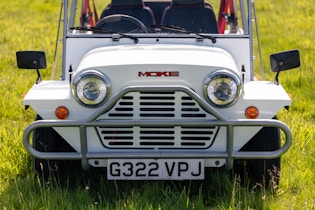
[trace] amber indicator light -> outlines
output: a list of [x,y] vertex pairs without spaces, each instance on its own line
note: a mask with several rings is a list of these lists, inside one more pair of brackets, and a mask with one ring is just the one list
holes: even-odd
[[56,117],[59,119],[67,119],[69,115],[69,111],[66,107],[62,106],[61,106],[57,108],[55,112]]
[[245,112],[246,117],[249,119],[256,119],[258,117],[259,113],[259,112],[258,108],[254,107],[255,106],[251,106],[247,108]]

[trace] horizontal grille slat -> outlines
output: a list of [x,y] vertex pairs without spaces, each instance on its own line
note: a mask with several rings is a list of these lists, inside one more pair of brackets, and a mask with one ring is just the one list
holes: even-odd
[[130,136],[104,136],[104,140],[114,140],[112,139],[118,140],[116,139],[121,140],[129,140],[134,139]]
[[151,96],[152,97],[148,96],[144,96],[146,97],[140,97],[140,100],[173,100],[176,98],[172,97],[168,97],[164,96],[166,97]]
[[[219,129],[218,127],[209,126],[195,127],[180,126],[148,127],[142,127],[131,125],[128,127],[100,127],[96,128],[99,136],[103,145],[108,148],[117,148],[124,149],[137,148],[141,149],[166,148],[180,149],[185,148],[198,148],[203,149],[211,146]],[[194,120],[198,119],[202,120],[206,119],[215,120],[215,117],[208,113],[192,98],[186,92],[176,91],[170,91],[168,92],[129,92],[118,100],[109,111],[100,116],[98,120],[114,119],[121,120],[168,120]]]
[[194,106],[197,104],[193,102],[184,102],[180,104],[183,106]]
[[131,113],[111,113],[110,112],[109,117],[131,117],[134,115]]
[[140,102],[140,105],[143,106],[173,106],[176,104],[172,102]]
[[133,111],[133,108],[115,108],[115,111],[125,111],[125,112],[129,111]]
[[171,142],[170,142],[141,142],[140,145],[143,146],[171,146],[175,144]]
[[119,105],[124,106],[132,106],[133,104],[133,102],[129,102],[123,101],[125,102],[119,102]]
[[204,114],[182,114],[181,116],[184,118],[190,118],[188,117],[193,118],[204,118],[207,116]]
[[184,146],[205,146],[205,143],[201,142],[197,143],[194,142],[194,143],[185,142],[181,144]]
[[211,131],[182,131],[182,134],[195,135],[210,135],[214,133]]
[[102,134],[109,134],[113,135],[120,134],[133,134],[133,131],[101,131]]
[[162,113],[153,113],[147,114],[143,113],[139,115],[142,117],[146,117],[157,118],[165,117],[163,118],[169,118],[167,117],[173,118],[174,116],[174,114]]
[[141,136],[140,139],[143,140],[162,140],[160,141],[167,140],[174,140],[174,137],[170,136]]
[[149,134],[153,135],[168,134],[173,134],[176,132],[172,131],[157,131],[159,130],[155,131],[154,130],[150,131],[145,131],[141,130],[140,133],[141,134]]
[[158,112],[163,111],[172,112],[176,110],[173,108],[140,108],[140,111],[149,112]]
[[209,141],[210,139],[210,137],[205,137],[207,136],[202,137],[194,136],[185,136],[180,139],[185,140],[193,140],[191,141],[198,140],[202,140]]
[[201,110],[198,108],[182,108],[181,110],[184,112],[198,112]]

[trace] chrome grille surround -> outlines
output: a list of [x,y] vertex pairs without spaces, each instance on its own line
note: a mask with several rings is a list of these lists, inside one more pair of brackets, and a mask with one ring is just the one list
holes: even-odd
[[[148,149],[159,148],[186,149],[196,148],[202,149],[209,148],[213,142],[220,127],[208,126],[204,126],[192,127],[180,125],[172,126],[154,127],[136,126],[130,125],[130,127],[97,127],[96,129],[103,145],[108,148],[121,148],[128,149],[133,148]],[[161,92],[128,92],[119,99],[110,110],[98,118],[100,121],[108,119],[113,120],[139,120],[143,121],[148,120],[178,120],[182,121],[189,120],[217,120],[214,116],[208,113],[194,100],[186,93],[180,91],[166,91]]]

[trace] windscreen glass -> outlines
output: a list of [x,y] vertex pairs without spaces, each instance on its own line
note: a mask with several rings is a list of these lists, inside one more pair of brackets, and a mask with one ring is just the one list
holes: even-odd
[[213,0],[211,1],[197,0],[113,0],[109,1],[99,0],[77,0],[69,4],[69,33],[74,34],[102,34],[125,33],[130,33],[169,34],[216,34],[243,35],[248,33],[248,27],[242,23],[246,23],[246,5],[243,1],[231,0]]

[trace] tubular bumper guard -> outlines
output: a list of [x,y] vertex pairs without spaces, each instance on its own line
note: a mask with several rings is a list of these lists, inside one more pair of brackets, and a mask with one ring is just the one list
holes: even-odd
[[[227,120],[198,95],[190,89],[184,86],[176,86],[158,87],[154,87],[129,87],[124,89],[117,95],[106,103],[95,112],[89,119],[80,121],[68,120],[41,120],[31,123],[25,130],[23,136],[23,143],[26,149],[29,153],[37,158],[44,159],[69,160],[81,160],[83,169],[88,170],[89,166],[88,159],[95,159],[132,158],[152,158],[156,159],[169,158],[187,158],[191,159],[196,158],[223,158],[227,160],[225,166],[228,170],[232,168],[234,159],[271,159],[278,158],[288,150],[292,143],[292,135],[290,130],[287,125],[280,121],[272,119],[256,120]],[[203,150],[189,149],[181,151],[165,149],[161,150],[148,150],[132,152],[133,151],[110,151],[102,153],[88,151],[87,142],[87,127],[99,127],[103,126],[112,127],[116,126],[127,127],[131,125],[146,127],[153,127],[174,126],[178,125],[195,127],[204,125],[211,126],[222,126],[227,128],[227,147],[225,152],[211,152]],[[171,90],[178,91],[182,91],[187,93],[203,107],[207,111],[215,116],[219,120],[187,120],[183,121],[179,120],[147,120],[143,121],[139,120],[106,120],[98,121],[97,119],[100,115],[108,110],[120,97],[129,92],[136,91],[146,91],[150,92],[154,91],[158,92]],[[234,152],[233,147],[233,140],[234,128],[238,126],[247,126],[274,127],[278,128],[284,132],[285,136],[285,141],[280,149],[273,151],[240,151]],[[81,151],[75,152],[41,152],[34,149],[30,143],[30,134],[36,129],[43,127],[78,127],[80,131],[80,139]]]

